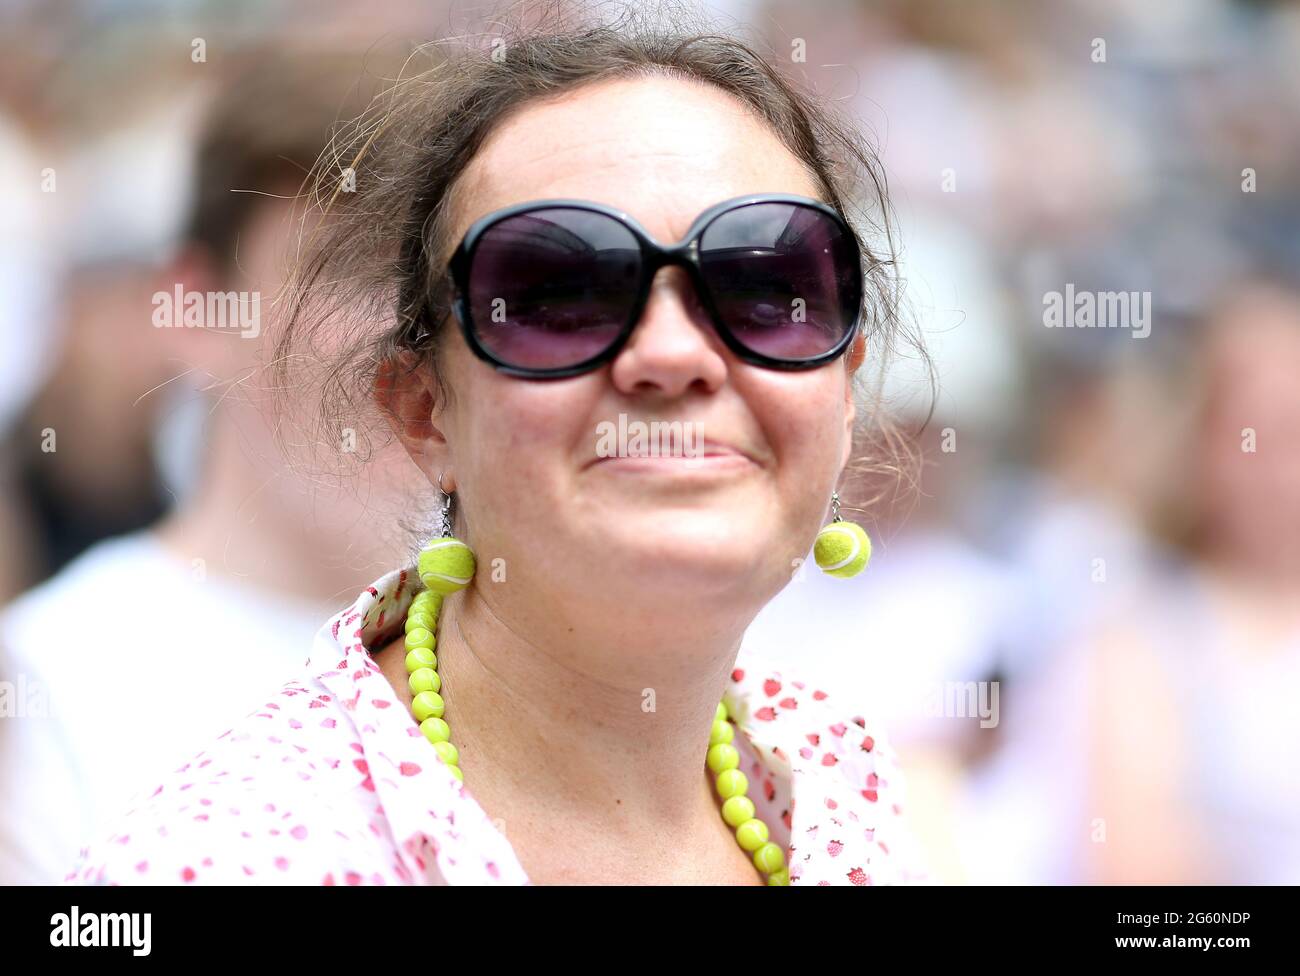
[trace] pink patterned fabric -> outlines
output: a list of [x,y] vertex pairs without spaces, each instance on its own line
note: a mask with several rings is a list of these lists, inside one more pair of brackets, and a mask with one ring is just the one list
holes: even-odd
[[[191,760],[142,792],[111,838],[85,851],[65,882],[94,884],[531,884],[513,849],[465,787],[448,772],[368,653],[401,632],[407,607],[420,586],[413,573],[402,569],[384,576],[320,629],[304,677],[290,682]],[[741,650],[725,699],[737,722],[737,744],[757,812],[787,851],[793,885],[864,885],[926,881],[902,812],[902,785],[894,756],[878,732],[827,693],[786,676]]]

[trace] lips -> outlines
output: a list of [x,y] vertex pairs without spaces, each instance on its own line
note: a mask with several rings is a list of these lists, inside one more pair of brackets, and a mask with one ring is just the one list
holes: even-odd
[[679,454],[663,451],[656,453],[648,451],[629,452],[624,454],[594,457],[588,462],[587,467],[603,461],[638,457],[651,458],[730,456],[738,456],[753,461],[752,456],[745,452],[725,443],[706,441],[701,451],[697,453],[688,453],[684,451]]

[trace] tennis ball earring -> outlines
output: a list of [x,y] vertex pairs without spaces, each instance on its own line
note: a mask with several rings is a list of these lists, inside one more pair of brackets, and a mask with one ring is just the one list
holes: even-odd
[[426,542],[418,557],[418,573],[427,590],[441,598],[462,589],[469,584],[476,570],[476,560],[473,551],[462,541],[454,537],[451,512],[453,496],[442,488],[442,474],[438,480],[438,487],[443,496],[441,536]]
[[819,568],[832,577],[850,578],[859,574],[866,566],[871,556],[872,546],[870,538],[864,529],[856,523],[843,520],[839,514],[840,501],[837,490],[832,495],[832,521],[820,530],[814,544],[814,557]]

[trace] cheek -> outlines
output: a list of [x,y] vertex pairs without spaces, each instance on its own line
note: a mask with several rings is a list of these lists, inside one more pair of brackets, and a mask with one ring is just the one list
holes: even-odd
[[542,505],[553,505],[555,494],[562,492],[582,446],[582,418],[589,416],[585,397],[575,396],[568,381],[537,383],[494,375],[477,388],[470,412],[472,416],[461,436],[472,459],[464,468],[475,472],[478,491],[488,493],[501,501],[503,511],[515,513]]
[[766,432],[770,448],[784,471],[793,471],[800,477],[815,477],[819,471],[837,471],[844,446],[844,381],[830,374],[830,370],[821,370],[793,382],[789,378],[777,377],[778,382],[748,398],[757,419]]

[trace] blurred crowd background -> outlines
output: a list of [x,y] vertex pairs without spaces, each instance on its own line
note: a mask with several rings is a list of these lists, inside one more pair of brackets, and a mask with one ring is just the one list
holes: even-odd
[[[1300,292],[1300,3],[1235,0],[733,0],[699,5],[765,39],[796,74],[857,118],[882,157],[895,209],[906,297],[939,376],[933,404],[917,357],[893,370],[887,392],[924,464],[863,512],[873,482],[845,499],[877,543],[869,572],[851,583],[803,573],[759,616],[748,637],[801,672],[854,692],[891,732],[909,777],[909,810],[936,879],[952,883],[1300,883]],[[403,485],[305,479],[277,452],[255,365],[264,338],[154,325],[157,292],[274,289],[284,273],[288,203],[338,118],[355,116],[416,43],[463,29],[475,8],[451,2],[5,1],[0,8],[0,593],[5,707],[0,725],[0,882],[51,879],[73,842],[121,807],[133,774],[190,754],[244,703],[295,672],[320,622],[406,555],[392,526]],[[1148,295],[1149,315],[1107,327],[1048,327],[1044,307],[1066,291]],[[177,635],[203,669],[199,688],[177,687]],[[157,698],[165,710],[138,715],[120,703]]]

